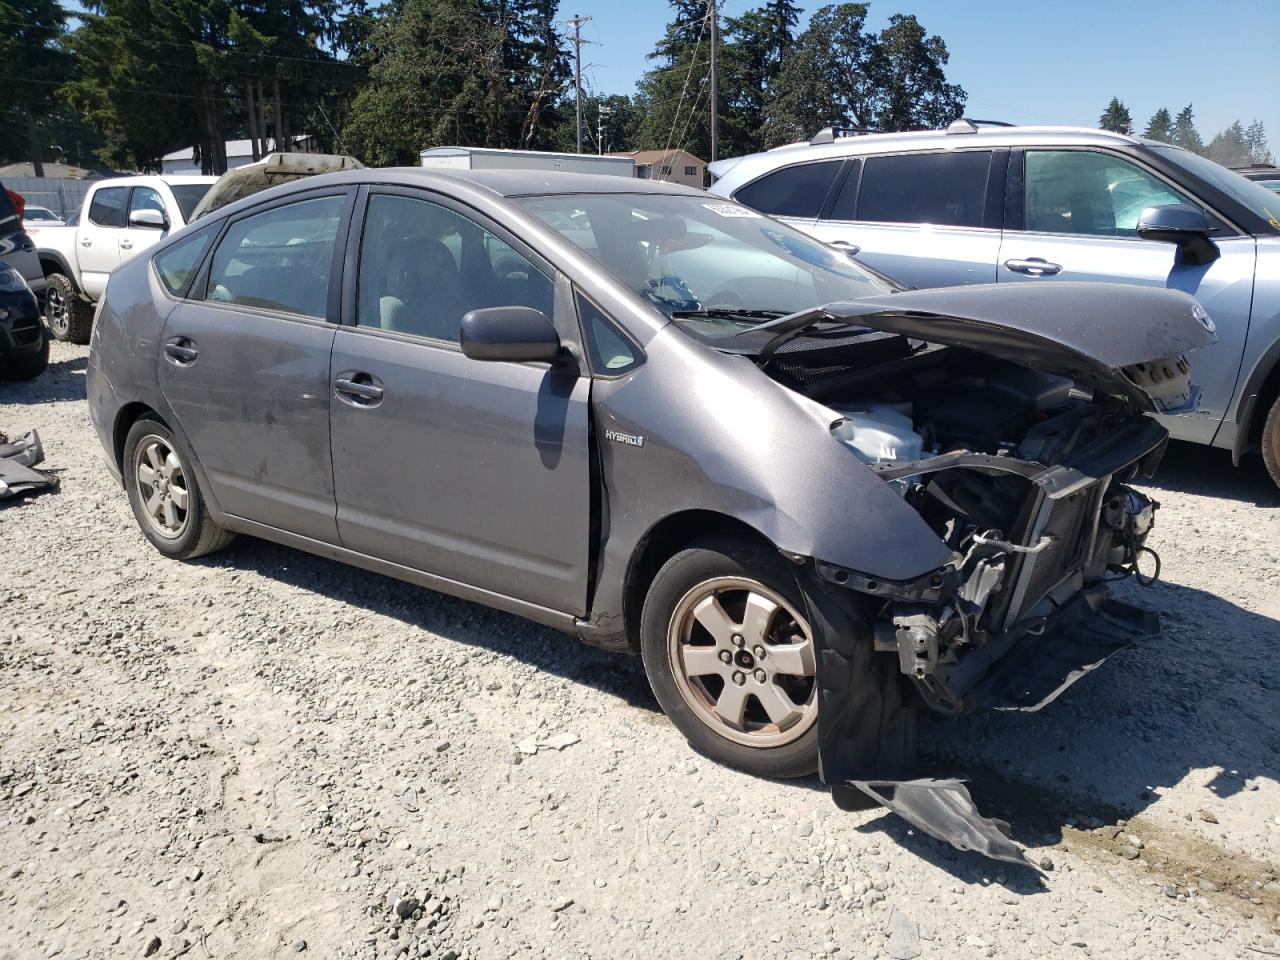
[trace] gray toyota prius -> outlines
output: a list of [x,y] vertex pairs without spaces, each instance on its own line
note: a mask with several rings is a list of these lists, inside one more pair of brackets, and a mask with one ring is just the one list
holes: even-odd
[[1215,340],[1212,322],[1192,298],[1166,290],[1070,283],[910,291],[790,227],[729,201],[675,185],[597,175],[368,169],[311,178],[241,199],[178,232],[113,273],[94,325],[87,384],[94,425],[143,533],[163,554],[185,560],[225,547],[237,533],[261,537],[515,613],[607,648],[640,653],[658,702],[697,751],[769,778],[821,773],[843,807],[871,797],[953,844],[1013,860],[1021,855],[993,821],[980,817],[956,781],[913,779],[917,711],[1038,710],[1115,651],[1158,630],[1157,615],[1111,597],[1109,580],[1155,577],[1159,563],[1147,540],[1157,504],[1127,484],[1156,467],[1167,433],[1148,413],[1190,409],[1197,400],[1186,354]]

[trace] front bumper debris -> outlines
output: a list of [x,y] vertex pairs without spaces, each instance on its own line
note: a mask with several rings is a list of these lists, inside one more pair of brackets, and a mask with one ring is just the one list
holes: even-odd
[[[845,789],[856,788],[906,820],[918,829],[963,851],[975,851],[993,859],[1021,865],[1031,866],[1020,847],[1010,839],[1010,825],[1005,821],[983,817],[977,809],[967,789],[961,781],[953,779],[919,779],[895,781],[858,781],[850,783]],[[833,794],[841,789],[833,786]]]
[[58,485],[57,477],[31,468],[43,460],[43,449],[36,431],[32,431],[12,443],[0,433],[0,499],[20,494],[55,489]]

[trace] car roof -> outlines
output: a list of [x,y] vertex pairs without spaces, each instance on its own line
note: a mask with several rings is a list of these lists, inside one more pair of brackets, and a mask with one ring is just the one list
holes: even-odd
[[1034,145],[1041,146],[1123,145],[1131,146],[1168,145],[1130,135],[1092,128],[1042,125],[1038,126],[982,126],[954,132],[939,130],[862,134],[836,137],[826,142],[803,142],[785,145],[766,151],[712,164],[709,169],[722,180],[727,180],[735,187],[776,167],[799,162],[915,150],[985,148]]

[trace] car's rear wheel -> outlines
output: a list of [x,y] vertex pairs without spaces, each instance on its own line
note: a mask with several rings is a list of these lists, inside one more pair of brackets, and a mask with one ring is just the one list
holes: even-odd
[[645,599],[641,621],[641,643],[646,672],[657,699],[672,722],[699,752],[717,761],[752,774],[773,778],[790,778],[812,774],[817,768],[817,689],[813,632],[804,615],[805,607],[794,575],[776,551],[742,538],[716,537],[699,542],[672,557],[658,572]]
[[210,517],[189,460],[170,430],[157,420],[144,418],[133,424],[126,439],[123,466],[125,485],[135,517],[143,533],[160,552],[178,559],[190,559],[221,549],[234,539],[234,534],[220,526]]
[[53,273],[46,276],[45,316],[48,326],[56,339],[77,344],[88,344],[90,337],[93,319],[93,307],[80,297],[70,279],[63,274]]
[[1261,440],[1262,455],[1267,469],[1274,483],[1280,488],[1280,395],[1273,403],[1264,423]]
[[41,348],[37,353],[18,357],[12,357],[0,362],[0,374],[9,379],[22,380],[30,380],[42,373],[48,366],[50,351],[48,339],[41,330],[42,338]]

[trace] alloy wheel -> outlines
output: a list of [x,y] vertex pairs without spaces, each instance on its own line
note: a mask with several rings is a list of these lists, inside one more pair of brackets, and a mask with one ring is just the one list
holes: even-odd
[[64,339],[69,329],[70,315],[70,308],[61,290],[56,285],[49,285],[46,291],[46,319],[49,326],[59,339]]
[[722,577],[702,582],[686,593],[676,606],[668,628],[668,652],[678,691],[697,717],[719,735],[737,743],[759,748],[783,746],[802,737],[817,719],[816,663],[811,628],[800,614],[776,592],[754,580],[737,577]]
[[145,436],[137,446],[134,461],[135,480],[146,520],[154,533],[167,539],[177,539],[185,532],[189,517],[190,493],[185,469],[177,454],[165,439],[155,435]]

